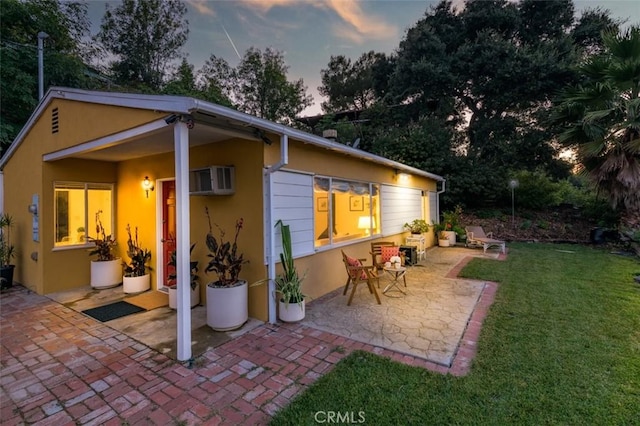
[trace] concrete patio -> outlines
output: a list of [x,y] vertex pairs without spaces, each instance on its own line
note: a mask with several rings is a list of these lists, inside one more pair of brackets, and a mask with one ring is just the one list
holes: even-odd
[[326,331],[361,342],[422,358],[450,368],[465,329],[486,284],[482,282],[447,277],[447,273],[469,255],[490,258],[498,258],[499,254],[491,251],[483,256],[481,251],[459,248],[435,249],[429,250],[427,259],[407,269],[405,294],[393,289],[384,295],[382,291],[392,278],[386,273],[381,274],[379,293],[382,303],[378,304],[365,285],[359,286],[351,306],[345,306],[348,296],[340,289],[309,304],[304,324],[310,327]]
[[[0,414],[4,424],[72,425],[77,424],[120,425],[124,422],[131,424],[266,424],[271,416],[353,350],[364,350],[408,364],[438,372],[465,375],[470,367],[481,325],[495,294],[496,284],[454,279],[455,274],[471,256],[485,257],[481,251],[461,248],[430,249],[424,266],[412,268],[408,277],[407,295],[397,298],[383,296],[379,307],[369,305],[374,299],[364,288],[355,297],[349,308],[340,290],[311,303],[307,320],[297,324],[251,324],[236,335],[217,343],[206,342],[204,352],[191,363],[179,363],[167,356],[170,351],[156,349],[133,336],[131,322],[125,327],[118,326],[120,319],[102,323],[79,312],[83,301],[60,303],[17,286],[2,293],[0,300],[1,335]],[[322,330],[323,315],[333,315],[331,303],[341,312],[360,312],[335,321],[342,329]],[[163,324],[165,338],[172,332],[168,322],[147,320],[142,322]],[[343,321],[354,321],[347,337]],[[431,322],[429,316],[441,311],[438,322]],[[421,304],[412,299],[431,297],[430,302]],[[366,328],[369,321],[378,321],[373,329]],[[392,314],[393,318],[380,319],[381,313]],[[452,297],[456,302],[444,303],[442,298]],[[124,318],[145,316],[153,310]]]

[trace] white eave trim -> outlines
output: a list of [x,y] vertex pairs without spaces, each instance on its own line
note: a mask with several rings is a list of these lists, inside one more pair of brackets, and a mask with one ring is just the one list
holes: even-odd
[[129,139],[149,133],[163,128],[168,126],[164,118],[146,124],[101,138],[84,143],[47,154],[43,155],[43,161],[52,161],[75,156],[77,154],[90,152],[126,143]]
[[[164,95],[151,95],[113,92],[101,92],[59,87],[51,87],[47,93],[7,151],[0,161],[0,170],[2,170],[7,161],[48,104],[53,98],[150,110],[178,114],[192,114],[196,112],[203,112],[227,119],[242,127],[254,127],[280,135],[285,135],[292,139],[361,159],[384,165],[404,172],[440,181],[446,180],[441,176],[431,173],[379,156],[338,143],[312,134],[215,104],[187,97]],[[48,157],[54,154],[48,154],[45,158],[46,162]]]
[[192,99],[194,103],[191,112],[196,111],[212,114],[236,121],[245,126],[250,126],[255,127],[281,135],[285,135],[290,138],[320,147],[325,149],[342,153],[351,156],[391,167],[401,171],[425,177],[439,181],[446,180],[441,176],[431,173],[379,156],[338,143],[309,133],[253,116],[231,109],[215,104],[203,101]]

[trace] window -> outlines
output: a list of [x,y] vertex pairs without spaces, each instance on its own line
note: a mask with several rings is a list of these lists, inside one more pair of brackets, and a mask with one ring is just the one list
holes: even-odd
[[54,238],[54,247],[62,247],[76,245],[84,245],[88,242],[86,236],[96,237],[96,214],[100,212],[100,219],[107,235],[112,235],[114,217],[113,210],[113,185],[107,184],[56,182],[54,186],[54,227],[55,231]]
[[371,236],[380,233],[380,216],[379,185],[375,184],[349,181],[327,177],[314,177],[315,241],[315,248]]

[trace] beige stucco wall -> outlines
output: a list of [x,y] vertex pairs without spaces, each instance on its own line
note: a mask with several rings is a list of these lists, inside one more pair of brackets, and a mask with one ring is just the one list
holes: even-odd
[[[55,98],[44,110],[40,117],[25,136],[20,145],[4,168],[4,210],[17,220],[12,239],[16,247],[15,270],[14,280],[39,293],[44,294],[88,284],[90,267],[86,249],[53,250],[53,181],[58,180],[73,180],[82,178],[89,182],[115,182],[115,164],[70,160],[40,164],[43,155],[106,135],[143,124],[158,118],[158,113],[152,111],[87,104]],[[32,240],[32,215],[26,210],[34,194],[38,194],[40,203],[40,242]],[[58,107],[59,133],[52,133],[51,111]],[[37,261],[32,260],[31,255],[37,256]]]

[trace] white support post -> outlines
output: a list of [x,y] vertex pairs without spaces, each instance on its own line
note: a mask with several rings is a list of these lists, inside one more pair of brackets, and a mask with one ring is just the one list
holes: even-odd
[[267,262],[268,284],[268,320],[270,324],[276,324],[276,303],[275,284],[274,280],[276,275],[275,270],[275,259],[274,255],[275,249],[275,232],[273,224],[273,218],[272,214],[273,204],[272,200],[273,188],[273,174],[268,171],[264,173],[265,180],[264,184],[266,189],[265,198],[265,223],[267,239]]
[[176,181],[176,253],[177,297],[177,361],[186,361],[192,358],[191,340],[190,278],[190,215],[189,192],[189,136],[187,124],[177,120],[174,126],[175,173]]

